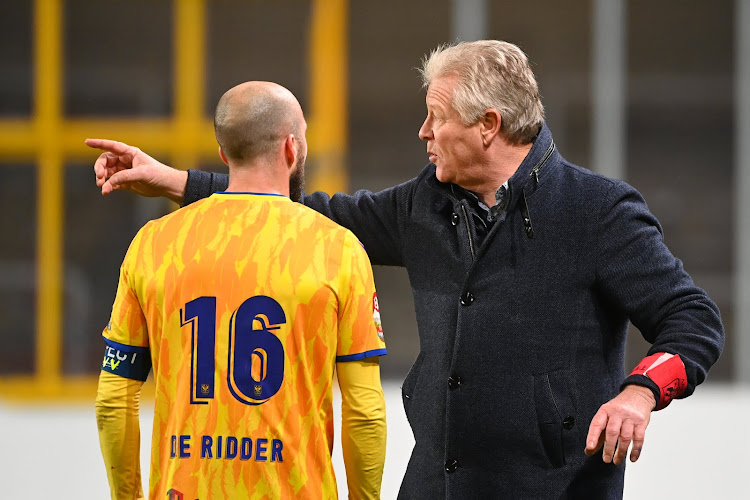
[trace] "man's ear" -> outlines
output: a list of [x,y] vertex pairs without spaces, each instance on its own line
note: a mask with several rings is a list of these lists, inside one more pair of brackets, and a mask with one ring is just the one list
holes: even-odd
[[226,164],[228,167],[229,165],[229,164],[226,156],[221,147],[220,145],[219,147],[219,155],[224,164]]
[[288,134],[284,141],[284,153],[287,163],[288,167],[291,168],[295,163],[297,158],[296,137],[292,134]]
[[502,117],[499,111],[493,108],[487,109],[479,120],[480,129],[480,133],[482,136],[482,142],[485,147],[489,146],[496,137],[499,136],[502,122]]

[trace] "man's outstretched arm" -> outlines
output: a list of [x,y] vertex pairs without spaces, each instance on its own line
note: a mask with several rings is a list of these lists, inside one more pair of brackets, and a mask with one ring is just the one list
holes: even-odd
[[[163,164],[136,147],[115,141],[98,139],[86,139],[87,145],[104,151],[94,164],[97,186],[101,187],[103,196],[115,190],[127,190],[146,196],[163,196],[180,205],[186,205],[209,196],[214,192],[224,190],[228,185],[228,175],[194,170],[180,171]],[[408,217],[414,180],[377,193],[362,190],[351,196],[339,192],[332,198],[325,193],[320,192],[302,197],[302,203],[354,232],[366,248],[373,264],[401,266],[401,222]]]

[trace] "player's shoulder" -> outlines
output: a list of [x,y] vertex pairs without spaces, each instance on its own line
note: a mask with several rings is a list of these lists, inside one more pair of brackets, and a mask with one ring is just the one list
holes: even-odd
[[291,210],[296,211],[295,218],[300,225],[311,226],[315,228],[319,238],[331,241],[336,241],[350,245],[354,242],[361,246],[357,238],[352,231],[342,226],[316,211],[300,203],[292,203]]
[[302,224],[309,225],[313,225],[321,231],[330,232],[334,233],[346,229],[336,223],[327,217],[312,209],[300,203],[294,202],[286,206],[293,216],[295,220]]
[[171,226],[182,227],[193,214],[203,211],[204,205],[208,206],[209,197],[194,202],[189,205],[174,210],[162,216],[149,221],[143,226],[142,231],[149,232],[156,232],[161,231]]

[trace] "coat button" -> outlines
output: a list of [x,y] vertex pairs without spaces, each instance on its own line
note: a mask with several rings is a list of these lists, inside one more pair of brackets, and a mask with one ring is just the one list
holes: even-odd
[[451,216],[451,222],[453,226],[455,226],[457,225],[459,221],[459,217],[457,213],[453,212]]
[[451,389],[455,389],[460,386],[461,382],[460,376],[456,375],[451,375],[448,379],[448,387]]
[[453,459],[450,459],[445,462],[445,469],[447,473],[452,473],[456,471],[459,465],[457,461]]
[[474,300],[474,295],[469,292],[465,292],[461,297],[460,301],[462,305],[467,306],[471,304]]
[[575,423],[575,418],[572,416],[566,416],[563,421],[563,425],[564,429],[569,430],[573,428]]

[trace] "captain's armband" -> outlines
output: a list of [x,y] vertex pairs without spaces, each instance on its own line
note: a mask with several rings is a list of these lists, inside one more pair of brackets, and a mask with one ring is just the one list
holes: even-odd
[[145,381],[151,369],[151,364],[150,351],[148,347],[131,346],[119,343],[105,338],[106,345],[102,364],[102,370],[126,378],[141,381]]

